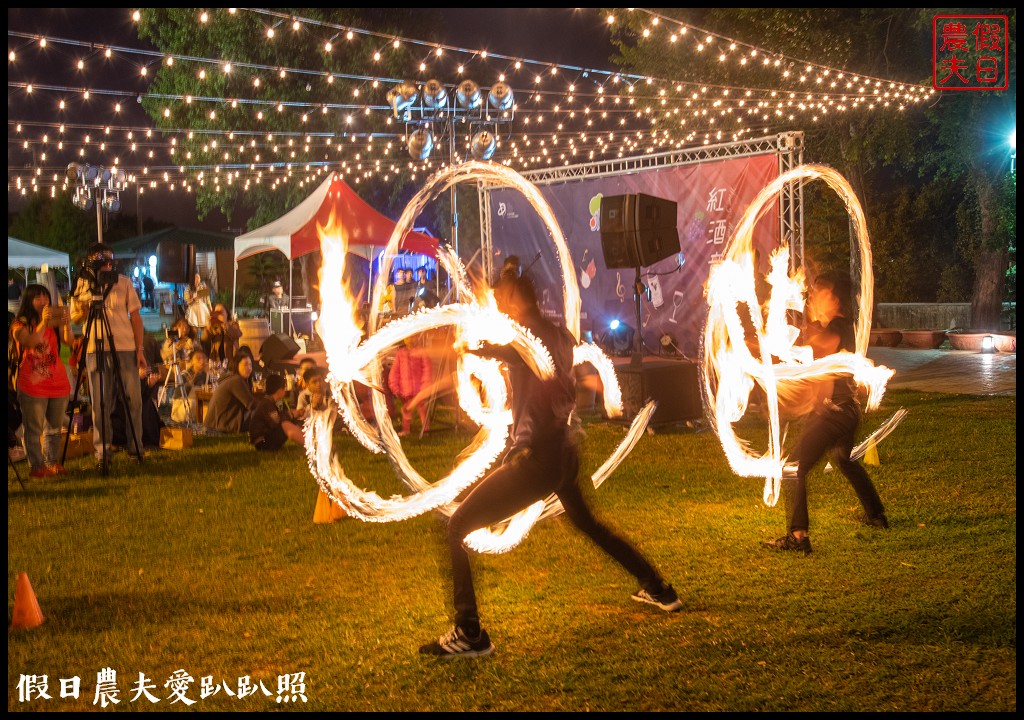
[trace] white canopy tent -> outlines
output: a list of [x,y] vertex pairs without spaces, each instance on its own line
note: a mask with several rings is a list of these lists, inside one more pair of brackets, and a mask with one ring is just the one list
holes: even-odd
[[8,268],[18,269],[24,272],[31,268],[45,268],[58,267],[70,269],[70,257],[68,253],[37,245],[15,238],[8,236]]

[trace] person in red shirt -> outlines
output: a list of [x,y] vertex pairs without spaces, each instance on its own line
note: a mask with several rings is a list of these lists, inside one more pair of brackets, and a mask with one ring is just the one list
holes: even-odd
[[11,333],[18,346],[19,364],[16,383],[16,389],[23,416],[25,449],[30,466],[30,477],[39,478],[66,473],[60,462],[60,445],[61,431],[71,391],[68,373],[60,357],[60,341],[70,346],[74,341],[69,316],[65,307],[53,307],[49,290],[43,285],[29,284],[23,293],[20,308],[11,327]]
[[388,386],[401,403],[402,426],[399,436],[404,437],[410,434],[412,413],[415,408],[418,412],[423,433],[429,431],[429,423],[426,404],[421,402],[417,405],[413,398],[418,398],[421,390],[433,384],[433,372],[431,360],[413,338],[407,338],[404,344],[397,349],[391,369],[388,375]]

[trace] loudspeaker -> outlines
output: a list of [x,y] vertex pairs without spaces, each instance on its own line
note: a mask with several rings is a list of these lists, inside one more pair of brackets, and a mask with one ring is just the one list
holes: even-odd
[[677,226],[677,202],[640,193],[634,194],[602,197],[600,210],[602,251],[607,268],[616,268],[649,266],[678,252],[680,248]]
[[292,359],[299,351],[299,346],[296,342],[290,335],[282,334],[275,334],[267,338],[263,343],[260,353],[260,360],[264,366],[271,367],[285,360]]
[[649,425],[656,426],[702,419],[703,411],[699,382],[699,376],[696,364],[688,361],[645,361],[639,366],[624,363],[616,365],[615,370],[622,391],[623,419],[630,422],[649,400],[656,400],[657,407]]
[[160,241],[157,247],[157,277],[160,282],[176,284],[189,284],[193,281],[195,272],[195,245],[169,241]]

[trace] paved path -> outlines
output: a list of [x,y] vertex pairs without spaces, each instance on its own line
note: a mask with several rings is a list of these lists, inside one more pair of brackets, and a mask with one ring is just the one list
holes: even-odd
[[912,389],[922,391],[960,394],[1016,396],[1016,353],[980,353],[956,350],[896,348],[874,346],[869,348],[867,355],[874,363],[892,368],[897,372],[887,385],[888,389]]

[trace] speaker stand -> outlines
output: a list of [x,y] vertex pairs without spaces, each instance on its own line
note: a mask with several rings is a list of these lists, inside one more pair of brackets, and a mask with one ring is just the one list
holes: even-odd
[[636,270],[635,281],[633,291],[635,307],[635,318],[636,320],[634,338],[634,348],[631,361],[632,366],[638,368],[642,366],[642,329],[641,325],[642,319],[641,299],[648,291],[641,278],[641,270],[640,266],[636,266]]

